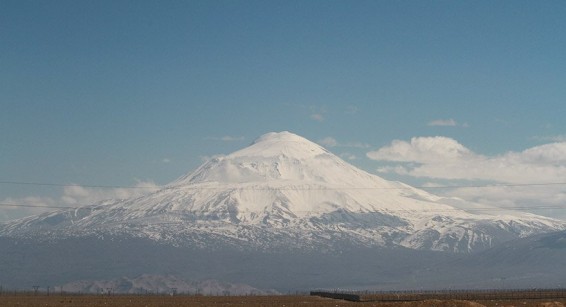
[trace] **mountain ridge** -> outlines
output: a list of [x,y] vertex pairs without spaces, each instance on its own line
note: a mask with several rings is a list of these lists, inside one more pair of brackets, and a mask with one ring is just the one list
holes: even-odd
[[16,221],[0,226],[0,235],[15,237],[34,237],[45,240],[89,235],[116,236],[128,235],[145,237],[174,244],[192,244],[206,248],[220,244],[263,250],[272,248],[338,250],[345,245],[376,246],[401,246],[409,248],[468,253],[484,249],[515,238],[564,229],[564,222],[531,214],[507,212],[494,208],[494,212],[473,213],[464,209],[470,205],[458,199],[445,199],[402,183],[389,181],[354,167],[319,145],[292,133],[284,132],[263,134],[249,146],[225,156],[213,159],[155,192],[134,199],[107,201],[71,210],[62,210]]

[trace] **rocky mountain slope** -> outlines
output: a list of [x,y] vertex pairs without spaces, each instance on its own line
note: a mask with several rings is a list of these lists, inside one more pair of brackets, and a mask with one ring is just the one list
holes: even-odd
[[455,258],[445,261],[430,265],[426,270],[421,269],[413,271],[412,278],[406,279],[404,286],[408,288],[418,288],[428,284],[432,284],[446,288],[466,289],[477,288],[505,288],[509,289],[528,288],[565,288],[564,278],[566,274],[566,231],[550,233],[531,236],[508,241],[487,250],[471,254],[458,254]]
[[192,281],[187,281],[172,275],[151,275],[143,274],[134,278],[123,277],[110,280],[85,280],[75,281],[59,286],[52,289],[75,293],[108,294],[161,294],[176,295],[174,294],[201,295],[275,295],[279,294],[276,290],[262,290],[243,284],[235,284],[216,281],[218,280]]

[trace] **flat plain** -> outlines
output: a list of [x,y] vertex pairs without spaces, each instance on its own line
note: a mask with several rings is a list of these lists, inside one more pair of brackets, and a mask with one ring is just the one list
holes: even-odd
[[259,307],[280,306],[290,307],[307,306],[321,307],[358,306],[394,307],[419,307],[430,306],[445,307],[518,306],[565,307],[566,299],[518,300],[500,300],[496,299],[484,301],[444,300],[430,300],[407,302],[353,302],[313,296],[181,296],[157,296],[125,295],[103,296],[77,295],[62,296],[56,295],[47,296],[43,295],[11,295],[5,294],[0,297],[0,307],[40,307],[89,307],[93,306],[122,307],[177,307],[194,306],[198,307],[241,306]]

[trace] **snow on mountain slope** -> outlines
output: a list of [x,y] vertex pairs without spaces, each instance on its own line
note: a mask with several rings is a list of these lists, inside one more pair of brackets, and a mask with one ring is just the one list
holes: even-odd
[[175,244],[190,244],[205,247],[224,245],[263,249],[291,248],[335,249],[345,245],[378,246],[392,246],[399,245],[411,248],[461,252],[470,252],[487,248],[503,241],[566,228],[563,222],[530,214],[504,211],[496,208],[477,214],[465,209],[479,205],[452,199],[445,199],[399,182],[388,181],[352,166],[320,146],[292,133],[282,132],[265,134],[248,147],[223,157],[215,158],[205,163],[193,172],[174,181],[157,192],[134,199],[110,201],[71,210],[64,210],[12,222],[0,227],[0,235],[16,237],[58,238],[89,235],[112,236],[125,235],[150,238]]

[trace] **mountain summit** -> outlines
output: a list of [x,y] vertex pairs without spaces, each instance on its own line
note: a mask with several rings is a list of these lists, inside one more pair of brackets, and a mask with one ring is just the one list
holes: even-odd
[[210,182],[225,183],[262,183],[278,181],[282,183],[332,183],[342,186],[350,186],[367,182],[363,179],[352,182],[348,180],[361,176],[367,177],[367,173],[363,172],[346,163],[319,145],[297,135],[287,132],[268,133],[255,140],[250,146],[223,157],[215,158],[204,164],[194,172],[177,180],[173,185],[193,184]]
[[480,205],[467,203],[461,200],[443,198],[398,182],[388,181],[352,166],[320,146],[300,136],[287,132],[264,134],[247,147],[225,156],[212,159],[195,170],[153,193],[134,199],[106,201],[77,209],[59,211],[19,220],[0,227],[0,236],[34,238],[46,240],[83,236],[126,237],[142,237],[168,244],[208,247],[229,246],[245,250],[286,249],[340,250],[347,246],[402,246],[410,248],[458,252],[471,252],[487,248],[504,241],[565,228],[563,222],[527,213],[506,212],[496,208],[473,211]]
[[284,155],[300,159],[308,159],[323,154],[328,154],[329,152],[322,147],[302,137],[287,131],[277,133],[273,132],[265,134],[256,139],[251,145],[243,149],[228,155],[231,157],[271,157]]

